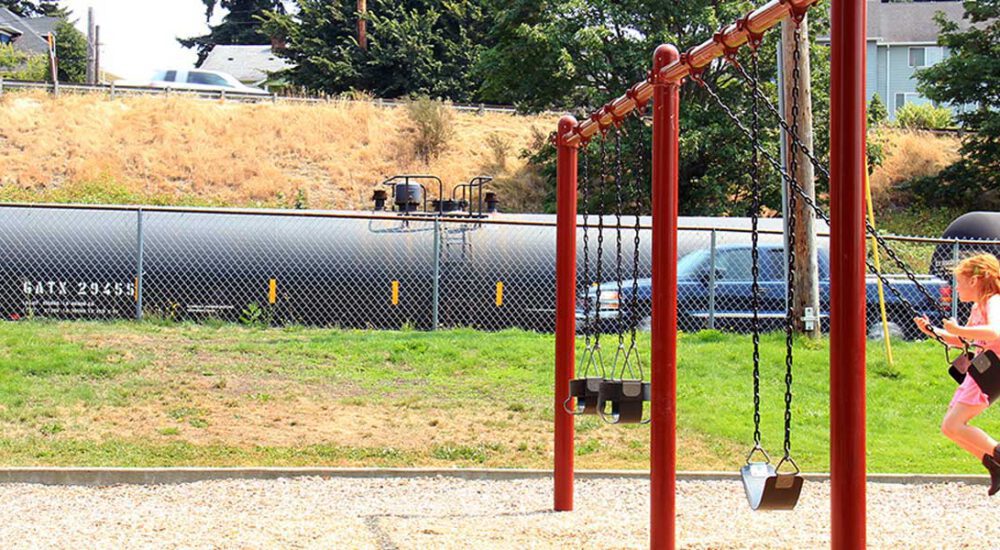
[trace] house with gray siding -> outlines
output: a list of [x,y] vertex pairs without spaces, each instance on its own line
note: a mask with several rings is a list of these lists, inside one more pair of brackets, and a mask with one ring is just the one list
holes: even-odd
[[[877,92],[887,108],[890,120],[894,120],[896,110],[906,104],[926,104],[932,102],[917,92],[917,81],[914,75],[916,71],[940,62],[948,56],[948,48],[938,45],[939,28],[934,19],[936,13],[942,12],[946,18],[957,23],[962,30],[969,27],[968,21],[963,19],[964,9],[961,1],[903,2],[888,3],[877,0],[869,0],[868,5],[867,38],[866,96],[869,102]],[[829,37],[822,37],[817,40],[822,43],[829,43]]]

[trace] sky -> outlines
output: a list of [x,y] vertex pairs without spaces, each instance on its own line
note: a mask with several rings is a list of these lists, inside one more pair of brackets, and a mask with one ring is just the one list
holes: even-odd
[[[175,38],[203,35],[209,30],[205,20],[205,7],[201,0],[60,0],[60,4],[70,9],[76,27],[86,34],[87,26],[87,8],[94,8],[96,24],[100,25],[101,57],[102,69],[122,78],[133,80],[148,79],[156,70],[163,69],[193,67],[197,57],[194,50],[183,48]],[[218,8],[213,17],[213,23],[217,23],[226,12]]]

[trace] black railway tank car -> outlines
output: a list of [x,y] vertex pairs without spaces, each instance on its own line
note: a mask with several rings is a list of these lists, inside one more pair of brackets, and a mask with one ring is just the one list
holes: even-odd
[[[551,331],[554,323],[555,269],[555,215],[491,214],[483,219],[391,213],[160,208],[5,205],[0,206],[0,313],[6,320],[35,316],[66,318],[134,318],[139,314],[194,320],[212,318],[234,321],[368,328],[398,328],[406,324],[418,328],[467,326],[493,330],[512,327]],[[746,229],[750,222],[739,218],[681,218],[682,228],[728,227]],[[680,231],[678,255],[709,245],[708,230]],[[616,277],[614,231],[606,228],[603,264],[604,281]],[[642,231],[639,277],[649,277],[650,232]],[[623,232],[623,276],[631,276],[632,229]],[[717,232],[717,244],[750,239],[747,233]],[[591,261],[596,254],[596,227],[590,227]],[[780,229],[780,220],[761,220],[764,229]],[[583,230],[579,230],[578,262],[582,262]],[[622,223],[631,229],[635,218],[623,217]],[[639,222],[647,227],[651,220],[643,217]],[[770,234],[763,241],[781,238]]]

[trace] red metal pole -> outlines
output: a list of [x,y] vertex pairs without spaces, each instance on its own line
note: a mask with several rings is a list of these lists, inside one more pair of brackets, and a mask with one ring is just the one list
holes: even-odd
[[653,54],[654,89],[653,97],[652,206],[652,284],[651,383],[651,453],[650,474],[651,486],[650,547],[655,550],[675,548],[676,435],[677,313],[677,250],[680,82],[661,78],[661,69],[679,59],[679,51],[673,45],[660,45]]
[[566,412],[563,405],[569,394],[569,382],[574,377],[575,363],[575,331],[576,264],[577,172],[578,142],[569,145],[564,138],[577,124],[576,118],[566,115],[559,120],[557,139],[557,198],[556,275],[555,424],[554,460],[555,511],[571,511],[573,507],[574,449],[574,429],[573,416]]
[[831,515],[832,549],[851,549],[866,548],[866,434],[865,347],[866,311],[864,199],[865,151],[865,84],[866,0],[833,0],[831,8],[830,179],[831,211],[831,351],[830,355],[831,459]]

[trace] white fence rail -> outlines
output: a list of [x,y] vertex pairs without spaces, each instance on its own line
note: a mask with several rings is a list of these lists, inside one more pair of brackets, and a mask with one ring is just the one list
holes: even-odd
[[[0,77],[0,95],[7,90],[29,90],[33,89],[44,90],[54,94],[65,93],[97,93],[109,95],[111,98],[128,95],[147,95],[180,96],[202,99],[257,103],[265,102],[278,103],[322,104],[345,100],[332,97],[297,97],[274,94],[265,95],[231,91],[207,91],[162,87],[121,86],[114,84],[97,84],[93,85],[7,80]],[[481,113],[493,113],[516,114],[517,110],[510,106],[482,104],[452,104],[452,108],[458,111]],[[403,100],[374,99],[370,101],[380,107],[393,108],[405,105]]]

